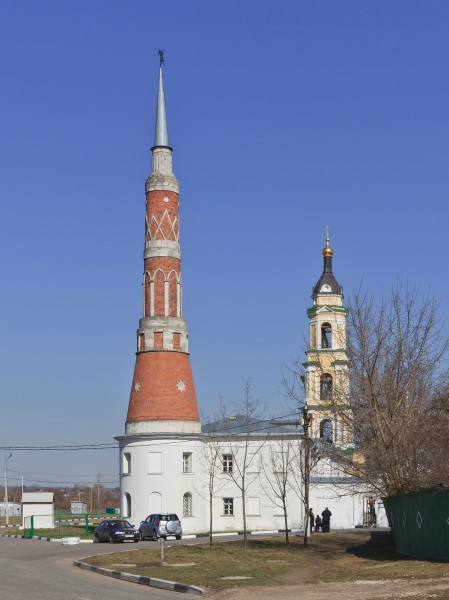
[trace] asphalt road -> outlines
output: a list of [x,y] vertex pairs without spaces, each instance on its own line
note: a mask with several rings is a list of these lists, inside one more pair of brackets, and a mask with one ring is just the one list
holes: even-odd
[[133,550],[146,546],[154,548],[154,542],[115,544],[83,544],[71,546],[36,540],[5,538],[0,538],[0,599],[13,600],[98,600],[139,600],[144,598],[154,600],[194,599],[198,600],[198,596],[160,590],[146,586],[125,582],[86,571],[73,566],[73,561],[86,556],[102,553]]

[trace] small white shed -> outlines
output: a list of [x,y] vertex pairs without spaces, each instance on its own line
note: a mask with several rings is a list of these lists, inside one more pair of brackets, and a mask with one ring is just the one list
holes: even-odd
[[50,528],[54,528],[54,492],[32,492],[30,493],[23,493],[22,498],[22,527],[29,529],[31,526],[31,516],[34,516],[34,529]]

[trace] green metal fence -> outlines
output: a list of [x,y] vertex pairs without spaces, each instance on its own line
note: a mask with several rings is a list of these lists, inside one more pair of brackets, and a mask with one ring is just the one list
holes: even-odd
[[449,561],[449,488],[423,490],[413,494],[385,498],[384,503],[389,523],[397,551],[401,554],[419,558]]
[[[64,537],[68,536],[87,537],[91,534],[94,528],[100,521],[111,517],[111,513],[92,513],[78,514],[56,513],[53,515],[49,514],[45,515],[33,515],[25,517],[23,523],[24,529],[22,534],[26,537],[33,537],[37,535],[53,537]],[[43,518],[47,520],[54,520],[54,527],[38,527],[38,524]]]

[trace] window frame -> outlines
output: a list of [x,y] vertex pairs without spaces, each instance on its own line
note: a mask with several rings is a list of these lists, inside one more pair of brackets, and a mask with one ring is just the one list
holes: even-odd
[[[191,492],[185,492],[183,496],[183,518],[193,517],[193,497]],[[186,511],[186,501],[187,501],[189,505],[188,506]]]
[[333,349],[333,334],[332,325],[327,322],[322,324],[320,329],[321,333],[321,349]]
[[320,378],[320,401],[328,401],[332,400],[333,392],[333,376],[329,373],[324,373]]
[[123,452],[122,469],[122,474],[124,475],[128,475],[132,474],[132,461],[131,452]]
[[183,474],[193,473],[193,453],[191,452],[183,452]]
[[[328,418],[323,418],[320,423],[320,439],[327,442],[333,443],[334,439],[334,424],[332,419]],[[327,435],[325,435],[327,429]]]
[[223,473],[233,473],[233,468],[234,458],[232,454],[233,453],[223,453],[222,456],[222,469]]
[[234,498],[232,497],[223,497],[223,516],[234,516]]

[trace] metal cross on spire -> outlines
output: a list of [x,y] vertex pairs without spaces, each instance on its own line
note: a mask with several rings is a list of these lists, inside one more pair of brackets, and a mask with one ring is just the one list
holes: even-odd
[[330,238],[329,237],[329,227],[327,224],[325,228],[326,230],[326,239]]
[[158,53],[160,61],[160,67],[162,67],[162,65],[165,65],[164,58],[164,51],[163,49],[159,49]]

